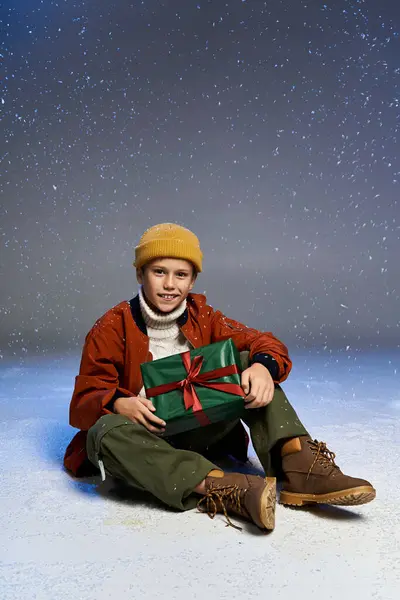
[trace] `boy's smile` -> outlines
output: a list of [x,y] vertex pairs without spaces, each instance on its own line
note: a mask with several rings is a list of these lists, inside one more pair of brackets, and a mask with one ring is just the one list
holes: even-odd
[[156,258],[144,266],[143,269],[137,271],[137,280],[143,287],[143,292],[147,301],[152,309],[158,312],[167,313],[171,312],[183,302],[193,287],[195,280],[194,270],[192,264],[188,261],[183,259],[167,258]]
[[160,298],[168,302],[172,301],[178,297],[179,297],[179,295],[169,294],[158,294]]

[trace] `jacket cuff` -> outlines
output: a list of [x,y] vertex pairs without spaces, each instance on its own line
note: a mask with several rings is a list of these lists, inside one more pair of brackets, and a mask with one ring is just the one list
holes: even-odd
[[110,401],[102,408],[106,410],[107,410],[113,413],[114,413],[114,404],[116,400],[117,399],[124,396],[124,394],[123,394],[117,389]]
[[266,353],[255,353],[250,362],[251,365],[255,363],[259,363],[263,365],[263,366],[267,368],[273,380],[278,380],[279,376],[279,366],[276,360],[270,355]]

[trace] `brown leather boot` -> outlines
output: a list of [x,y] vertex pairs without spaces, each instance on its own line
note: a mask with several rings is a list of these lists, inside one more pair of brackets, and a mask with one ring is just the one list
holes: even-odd
[[254,523],[261,529],[273,530],[275,523],[276,479],[271,477],[266,478],[238,473],[227,473],[217,470],[212,470],[205,479],[206,493],[197,504],[199,511],[206,512],[213,519],[217,513],[223,512],[229,525],[237,529],[242,530],[230,521],[228,513],[234,514]]
[[285,481],[280,496],[280,504],[301,506],[305,504],[320,503],[340,505],[358,505],[370,502],[375,498],[376,491],[368,481],[351,477],[344,475],[334,461],[335,454],[328,449],[325,443],[313,440],[308,436],[301,436],[287,441],[282,447],[281,451],[282,461],[282,467],[285,477]]

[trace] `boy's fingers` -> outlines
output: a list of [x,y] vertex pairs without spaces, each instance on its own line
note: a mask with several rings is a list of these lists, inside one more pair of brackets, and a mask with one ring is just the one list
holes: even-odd
[[270,401],[272,394],[273,391],[271,387],[267,382],[265,385],[261,387],[259,394],[261,402],[262,407],[263,406],[267,405]]
[[136,420],[137,423],[144,426],[146,429],[152,433],[159,434],[164,432],[165,431],[165,427],[155,426],[151,425],[150,420],[150,418],[156,416],[149,412],[148,413],[149,417],[147,419],[144,412],[140,414],[140,415]]
[[250,409],[259,408],[260,406],[260,404],[258,400],[253,400],[253,401],[248,403],[245,407],[246,409]]
[[140,415],[140,416],[136,418],[136,422],[140,425],[141,425],[147,428],[147,422],[143,414]]
[[264,405],[264,396],[265,392],[261,389],[259,389],[250,394],[249,394],[247,398],[245,398],[246,406],[246,408],[258,408]]
[[249,379],[249,372],[248,374],[245,370],[242,374],[241,379],[241,387],[243,388],[244,392],[246,395],[248,394],[250,390]]
[[270,402],[269,397],[268,391],[264,392],[262,400],[262,406],[265,406]]
[[151,400],[147,399],[148,398],[139,397],[140,401],[145,407],[154,412],[156,410]]
[[148,421],[146,421],[145,426],[149,431],[157,435],[164,432],[165,431],[165,427],[159,427],[151,425]]
[[272,400],[274,395],[275,389],[273,386],[267,393],[267,404],[269,404]]
[[269,392],[268,387],[267,385],[261,393],[261,400],[260,405],[263,406],[267,405],[268,404]]
[[248,405],[253,403],[256,399],[256,397],[254,396],[249,396],[244,399],[244,401],[246,406],[248,406]]
[[259,402],[258,399],[254,399],[251,401],[246,403],[245,408],[257,408],[259,406]]
[[140,424],[144,426],[146,429],[152,433],[158,434],[165,431],[165,428],[157,427],[150,424],[149,420],[146,419],[144,415],[142,415],[142,419],[140,420]]
[[163,427],[165,427],[166,423],[161,419],[154,414],[149,411],[144,413],[145,419],[154,424],[158,425],[158,428]]
[[252,385],[250,391],[245,398],[245,402],[250,402],[256,399],[258,396],[259,391],[257,387],[253,385]]

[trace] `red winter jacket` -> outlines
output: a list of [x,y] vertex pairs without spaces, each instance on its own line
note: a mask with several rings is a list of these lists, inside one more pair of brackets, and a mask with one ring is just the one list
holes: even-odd
[[[75,381],[75,386],[70,406],[70,424],[81,430],[75,436],[67,448],[64,460],[65,467],[77,476],[88,474],[93,468],[88,461],[86,453],[86,432],[102,415],[111,413],[107,406],[116,397],[138,395],[143,385],[140,368],[140,364],[152,360],[146,328],[141,312],[138,296],[129,301],[124,301],[106,312],[94,325],[86,337],[83,349],[79,373]],[[187,298],[187,308],[177,322],[183,334],[194,348],[231,338],[240,352],[245,350],[249,351],[250,362],[261,362],[269,369],[275,383],[281,383],[287,378],[292,366],[286,346],[270,333],[259,332],[225,316],[206,304],[206,296],[199,294],[189,294]]]

